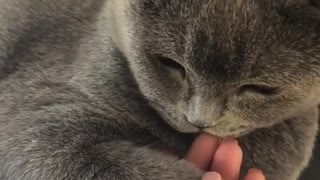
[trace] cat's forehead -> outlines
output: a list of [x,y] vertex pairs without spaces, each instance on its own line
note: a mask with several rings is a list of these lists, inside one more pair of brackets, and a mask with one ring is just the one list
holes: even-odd
[[[161,1],[155,0],[138,0],[139,11],[145,16],[151,18],[156,21],[164,21],[177,20],[188,21],[188,23],[202,23],[203,21],[198,20],[213,20],[218,18],[221,19],[227,19],[226,23],[230,23],[231,21],[241,17],[245,15],[247,19],[251,18],[260,13],[266,13],[267,11],[270,16],[271,11],[274,11],[288,5],[282,1],[291,1],[289,0],[281,0],[277,1],[271,0],[249,0],[251,1],[243,0],[165,0]],[[292,0],[295,1],[302,1],[300,0]]]
[[[275,36],[283,35],[287,31],[295,32],[294,26],[299,26],[299,22],[308,23],[300,20],[310,15],[306,11],[310,10],[305,6],[310,6],[309,0],[216,0],[165,0],[161,1],[155,0],[136,0],[138,2],[138,7],[133,15],[134,19],[138,19],[138,29],[145,37],[151,39],[146,35],[150,34],[152,42],[158,39],[163,42],[174,40],[184,45],[191,44],[200,39],[204,40],[213,41],[217,44],[224,45],[228,47],[233,41],[242,39],[245,42],[276,38]],[[301,33],[302,28],[298,29]],[[318,16],[318,25],[320,19]]]
[[[280,15],[285,7],[285,3],[279,3],[287,0],[274,1],[266,0],[252,0],[250,1],[242,0],[167,0],[163,1],[149,0],[141,0],[136,14],[132,16],[139,21],[137,28],[140,33],[154,44],[168,42],[168,44],[174,42],[176,46],[182,45],[185,48],[193,46],[200,42],[203,46],[206,40],[207,45],[212,45],[214,42],[216,47],[220,47],[226,49],[234,48],[236,41],[239,41],[248,43],[256,41],[271,39],[278,35],[279,37],[279,32],[284,32],[286,29],[282,22],[284,18]],[[297,2],[302,0],[293,0]],[[167,47],[171,49],[174,47]]]
[[262,23],[262,15],[266,18],[272,16],[272,13],[266,13],[271,8],[261,8],[262,5],[256,4],[255,1],[229,0],[201,0],[197,1],[191,0],[168,0],[162,1],[144,0],[141,3],[137,11],[139,15],[133,14],[134,18],[139,17],[139,23],[138,27],[140,31],[144,31],[144,35],[150,34],[151,37],[155,37],[151,40],[169,41],[174,40],[184,45],[189,45],[200,39],[214,40],[217,41],[228,42],[235,34],[239,35],[252,35],[247,31],[251,31],[262,25],[271,27],[270,24],[275,22],[276,18],[270,18]]
[[[249,1],[243,0],[177,0],[155,1],[146,0],[141,5],[143,8],[140,15],[143,28],[138,29],[143,33],[145,46],[148,52],[153,52],[187,60],[195,67],[200,70],[205,74],[209,74],[214,71],[219,77],[219,74],[228,75],[236,77],[241,76],[241,73],[250,71],[260,66],[264,68],[260,72],[264,70],[269,71],[276,71],[275,64],[279,63],[279,59],[285,57],[282,62],[301,58],[302,51],[309,52],[313,51],[319,53],[319,46],[320,42],[319,33],[315,30],[319,25],[319,20],[311,19],[306,11],[309,5],[307,0],[281,0],[277,1],[267,0],[253,0]],[[271,54],[267,58],[266,54]],[[304,51],[301,47],[305,47]]]

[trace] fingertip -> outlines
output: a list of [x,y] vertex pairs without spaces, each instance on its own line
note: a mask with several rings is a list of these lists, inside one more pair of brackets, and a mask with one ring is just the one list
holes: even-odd
[[199,135],[196,139],[196,140],[200,140],[204,142],[213,142],[211,141],[219,142],[219,138],[217,138],[217,137],[207,133],[203,133]]
[[249,174],[250,172],[253,173],[258,173],[262,174],[262,171],[258,169],[254,168],[252,168],[248,170]]
[[222,178],[220,174],[216,172],[208,172],[204,174],[202,178],[202,180],[222,180]]
[[208,134],[202,134],[198,136],[193,143],[187,155],[186,159],[193,164],[201,169],[206,170],[209,166],[214,153],[215,153],[219,145],[219,140],[218,138]]
[[214,156],[212,166],[212,170],[221,173],[223,179],[237,179],[239,175],[240,171],[240,168],[242,160],[243,154],[240,146],[239,145],[237,140],[233,139],[228,139],[223,141],[217,150],[215,155]]
[[238,141],[236,139],[230,138],[225,138],[227,139],[223,139],[222,142],[223,143],[227,143],[238,144]]
[[245,178],[245,180],[265,180],[265,176],[263,174],[261,170],[257,169],[250,169],[248,172],[248,173]]

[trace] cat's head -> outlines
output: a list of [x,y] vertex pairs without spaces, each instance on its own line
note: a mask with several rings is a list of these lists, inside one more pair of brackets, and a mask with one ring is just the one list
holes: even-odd
[[292,117],[320,102],[320,9],[315,1],[301,0],[152,0],[114,0],[112,9],[114,17],[113,28],[114,40],[129,61],[135,77],[143,94],[168,123],[181,132],[190,132],[200,129],[222,137],[242,135],[256,128],[268,127],[280,121]]

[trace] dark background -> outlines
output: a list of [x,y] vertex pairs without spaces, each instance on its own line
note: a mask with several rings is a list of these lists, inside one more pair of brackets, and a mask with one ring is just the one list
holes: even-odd
[[[310,166],[310,167],[306,169],[306,170],[300,179],[301,180],[320,180],[320,131],[317,138],[317,141],[314,152],[314,155],[311,161]],[[320,119],[319,122],[320,124]]]

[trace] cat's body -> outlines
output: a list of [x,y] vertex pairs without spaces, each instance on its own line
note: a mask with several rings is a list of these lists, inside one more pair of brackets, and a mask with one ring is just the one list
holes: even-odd
[[[158,95],[165,99],[171,99],[170,95],[163,97],[162,90],[145,93],[150,87],[148,82],[153,81],[159,82],[159,77],[151,78],[147,82],[142,82],[132,60],[130,70],[127,57],[132,55],[132,48],[137,46],[130,43],[136,39],[128,38],[137,32],[149,34],[146,29],[125,30],[134,23],[123,17],[123,9],[127,8],[128,12],[134,14],[135,10],[130,10],[127,0],[91,0],[87,1],[75,0],[45,0],[36,2],[29,0],[0,0],[0,153],[0,180],[69,179],[165,180],[199,180],[202,172],[180,158],[186,151],[190,142],[189,135],[179,133],[169,126],[155,110],[147,102],[157,100]],[[307,108],[294,109],[298,116],[266,125],[257,129],[250,129],[250,133],[236,134],[244,151],[244,172],[251,167],[261,168],[270,180],[296,180],[310,158],[317,129],[317,100],[307,100],[316,95],[319,84],[319,77],[310,73],[310,78],[315,80],[306,81],[306,86],[318,82],[310,88],[310,97],[305,97]],[[156,7],[177,6],[184,4],[188,7],[200,8],[195,1],[179,1],[170,4],[171,1],[155,3],[150,0],[133,0],[132,9],[139,10],[142,4],[152,18],[156,21],[157,17],[167,13],[158,13]],[[319,73],[320,38],[317,34],[308,45],[318,46],[306,51],[307,43],[296,47],[306,53],[305,57],[319,58],[313,61],[315,73]],[[168,121],[176,129],[194,132],[195,126],[188,124],[176,124]],[[211,133],[224,136],[215,129],[206,129]],[[175,149],[179,155],[168,153],[167,149]],[[200,1],[213,5],[220,1]],[[185,23],[170,18],[167,22],[181,23]],[[229,3],[238,3],[241,7],[241,1],[228,0]],[[159,53],[164,51],[166,46],[158,47]],[[148,19],[143,22],[136,13],[137,21],[148,23]],[[149,45],[145,45],[151,52],[156,50]],[[156,44],[157,39],[149,38],[150,42]],[[310,32],[314,28],[319,26],[309,26]],[[299,52],[291,49],[287,53]],[[153,92],[155,99],[149,99]],[[186,51],[178,48],[173,51]],[[173,12],[164,8],[164,12]],[[163,41],[170,41],[163,36]],[[182,14],[184,10],[176,10]],[[153,28],[149,32],[156,32]],[[175,17],[174,13],[170,16]]]

